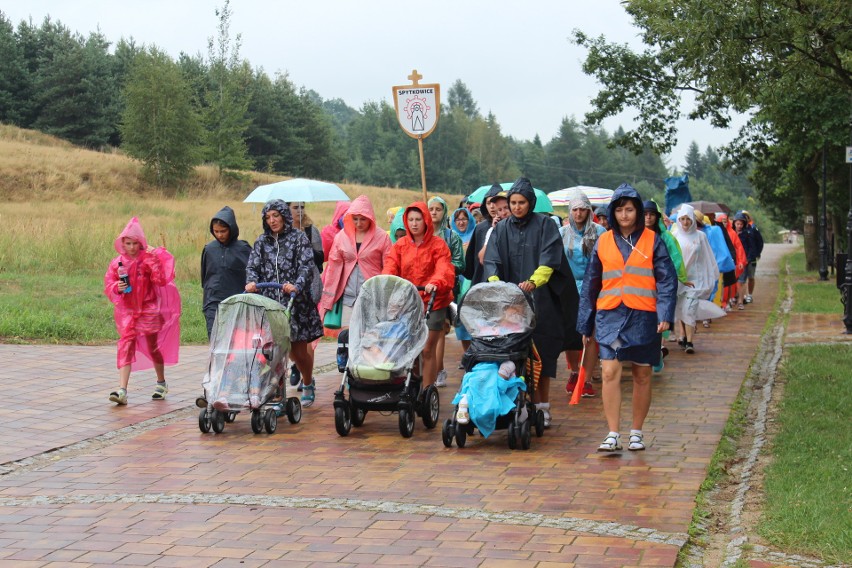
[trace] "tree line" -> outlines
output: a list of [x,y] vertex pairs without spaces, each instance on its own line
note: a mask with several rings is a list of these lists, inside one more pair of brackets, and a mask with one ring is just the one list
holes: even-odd
[[[393,106],[384,101],[369,101],[356,110],[339,99],[323,100],[316,92],[294,84],[284,73],[269,75],[263,68],[254,68],[240,54],[240,35],[231,35],[229,3],[217,10],[218,26],[203,55],[182,54],[175,60],[157,46],[138,45],[133,39],[122,39],[113,48],[100,31],[84,36],[47,17],[39,26],[22,20],[16,27],[0,11],[0,121],[49,133],[89,148],[118,147],[141,162],[150,181],[162,186],[178,186],[201,163],[215,164],[223,176],[249,169],[281,174],[393,187],[420,187],[420,170],[416,144],[400,129]],[[503,134],[496,116],[481,113],[471,91],[458,79],[448,89],[437,129],[424,143],[428,189],[464,195],[479,186],[526,176],[546,192],[579,184],[612,188],[627,180],[644,193],[662,199],[662,180],[673,174],[651,144],[629,149],[614,146],[625,134],[622,128],[613,133],[566,115],[552,140],[519,140]],[[710,149],[687,160],[693,179],[706,178],[711,193],[727,184],[738,189],[733,197],[744,199],[751,190],[744,178],[724,173],[717,155]]]

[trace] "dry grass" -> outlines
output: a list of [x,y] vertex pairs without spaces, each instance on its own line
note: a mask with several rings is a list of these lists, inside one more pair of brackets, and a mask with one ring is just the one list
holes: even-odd
[[[139,164],[118,152],[105,153],[82,149],[41,133],[0,125],[0,272],[33,273],[46,270],[69,274],[104,270],[115,253],[111,243],[131,216],[139,217],[148,238],[155,245],[165,244],[176,255],[178,280],[198,281],[200,251],[210,238],[209,219],[224,205],[230,205],[236,212],[242,238],[252,243],[261,231],[260,204],[242,204],[243,197],[258,185],[286,178],[253,172],[222,182],[213,167],[201,166],[188,186],[171,190],[176,196],[169,196],[141,181]],[[403,205],[420,198],[419,191],[340,184],[351,198],[364,194],[370,198],[376,210],[378,223],[387,229],[385,210],[393,206]],[[330,223],[335,203],[310,203],[307,212],[320,227]],[[452,206],[461,197],[443,195]]]

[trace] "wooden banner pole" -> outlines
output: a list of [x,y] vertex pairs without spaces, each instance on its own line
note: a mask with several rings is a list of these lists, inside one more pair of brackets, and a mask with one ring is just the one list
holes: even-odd
[[418,141],[419,154],[421,173],[421,179],[423,194],[423,200],[428,204],[425,170],[425,166],[423,146],[423,137],[419,135],[417,139]]

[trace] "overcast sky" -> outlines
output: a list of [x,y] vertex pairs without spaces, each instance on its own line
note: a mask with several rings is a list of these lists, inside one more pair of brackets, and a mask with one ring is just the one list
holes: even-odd
[[[609,40],[640,47],[635,27],[617,0],[529,0],[522,2],[471,0],[433,0],[426,2],[390,0],[231,0],[231,36],[242,35],[241,57],[272,75],[285,72],[296,85],[313,89],[326,99],[339,98],[357,109],[366,101],[392,100],[391,86],[409,84],[407,77],[415,67],[427,83],[440,83],[444,101],[451,85],[459,78],[468,86],[482,113],[493,112],[505,134],[528,141],[538,134],[545,143],[555,136],[563,117],[573,115],[581,122],[599,88],[594,79],[580,70],[586,52],[568,40],[574,27],[592,36],[605,35]],[[207,55],[207,39],[215,35],[218,22],[215,12],[225,0],[20,0],[0,8],[14,24],[30,18],[38,25],[48,16],[85,35],[98,29],[113,43],[122,38],[134,38],[138,44],[155,44],[176,58],[182,52]],[[694,139],[702,150],[728,142],[736,132],[713,129],[709,124],[682,121],[677,146],[668,159],[669,167],[682,167],[689,144]],[[604,126],[610,133],[620,125],[630,129],[630,114],[608,121]]]

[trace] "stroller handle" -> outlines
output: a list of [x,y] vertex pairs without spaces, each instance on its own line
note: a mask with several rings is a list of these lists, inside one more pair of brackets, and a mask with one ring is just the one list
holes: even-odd
[[[436,295],[437,289],[434,289],[430,294],[430,298],[428,303],[426,307],[425,317],[428,318],[432,310]],[[425,291],[425,287],[421,286],[417,286],[417,291]]]

